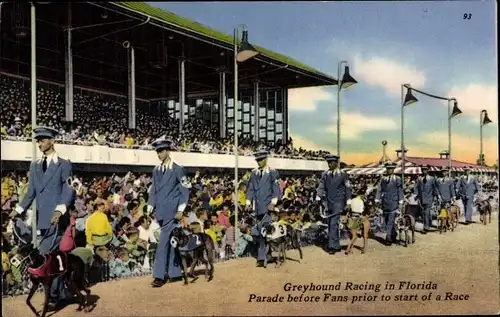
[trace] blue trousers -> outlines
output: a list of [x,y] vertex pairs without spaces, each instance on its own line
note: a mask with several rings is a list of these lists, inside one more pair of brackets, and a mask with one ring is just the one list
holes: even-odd
[[[44,231],[42,228],[42,234],[43,240],[40,241],[38,249],[41,255],[45,255],[58,250],[60,241],[61,241],[63,231],[57,230],[57,226],[53,225]],[[71,297],[68,292],[67,287],[61,277],[56,277],[51,285],[50,296],[56,303],[63,301]]]
[[345,206],[344,202],[334,202],[332,208],[328,214],[331,215],[327,220],[328,222],[328,237],[327,250],[337,250],[341,249],[340,244],[340,233],[339,228],[340,216]]
[[384,210],[383,212],[385,225],[386,227],[386,241],[389,242],[395,242],[396,240],[397,235],[395,223],[396,213],[397,210],[390,211]]
[[327,249],[330,250],[337,250],[341,249],[340,242],[340,232],[339,228],[340,218],[340,213],[336,213],[336,214],[328,218],[328,238]]
[[464,209],[464,213],[465,221],[469,221],[470,222],[472,221],[473,205],[473,198],[467,198],[467,197],[462,200],[463,201]]
[[432,204],[424,204],[422,205],[422,209],[423,225],[425,230],[429,230],[432,223],[432,216],[430,211]]
[[153,271],[153,277],[163,280],[165,279],[165,273],[167,273],[169,279],[174,279],[181,277],[182,275],[180,264],[181,263],[180,258],[178,251],[171,246],[170,241],[173,229],[177,226],[176,222],[170,220],[170,223],[162,221],[158,221],[161,228],[160,235],[160,239],[158,246],[156,250],[154,266]]
[[266,257],[266,253],[265,252],[267,245],[267,240],[266,238],[262,236],[261,232],[262,228],[267,226],[267,225],[271,223],[272,219],[270,215],[267,213],[260,217],[259,219],[259,216],[258,219],[255,225],[252,230],[252,236],[254,236],[256,240],[258,247],[257,261],[264,261]]

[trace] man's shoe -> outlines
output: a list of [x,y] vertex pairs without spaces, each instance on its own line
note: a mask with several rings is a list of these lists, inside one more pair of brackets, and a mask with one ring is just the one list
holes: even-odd
[[256,266],[257,267],[264,267],[264,261],[257,261]]
[[49,301],[47,305],[47,310],[48,312],[52,312],[56,310],[57,310],[57,309],[59,305],[54,301]]
[[162,279],[155,278],[151,284],[151,285],[153,288],[157,288],[162,287],[165,283],[166,285],[166,281],[164,280],[160,280]]
[[333,255],[338,252],[342,252],[341,251],[340,247],[339,249],[331,248],[333,249],[328,249],[328,254]]

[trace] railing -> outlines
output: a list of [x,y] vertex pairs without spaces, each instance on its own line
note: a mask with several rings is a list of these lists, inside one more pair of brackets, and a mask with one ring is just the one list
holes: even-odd
[[[154,148],[150,145],[136,145],[128,146],[123,144],[108,142],[102,142],[82,140],[67,139],[59,137],[56,139],[57,143],[69,145],[88,146],[93,146],[97,145],[110,147],[111,148],[145,150],[150,150]],[[224,155],[232,155],[233,153],[232,149],[227,149],[223,150],[215,148],[208,146],[209,151],[196,150],[191,148],[179,147],[175,151],[190,153],[219,154]],[[271,152],[271,157],[278,158],[282,158],[302,160],[323,160],[325,158],[306,155],[304,156],[278,154]],[[16,141],[31,142],[32,138],[28,137],[14,136],[8,136],[2,135],[1,140]],[[252,150],[245,150],[243,147],[239,149],[239,155],[250,156],[254,155]],[[205,147],[206,143],[197,142]]]

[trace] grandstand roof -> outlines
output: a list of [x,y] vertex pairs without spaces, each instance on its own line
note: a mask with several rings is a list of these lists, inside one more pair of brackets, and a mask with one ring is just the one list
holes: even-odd
[[[143,2],[110,2],[109,4],[124,8],[136,12],[145,16],[150,16],[155,19],[164,23],[173,25],[189,31],[193,31],[200,35],[225,44],[231,50],[235,39],[231,36],[188,19],[179,16],[171,12],[155,7],[149,5]],[[273,52],[264,48],[254,45],[261,55],[264,55],[277,61],[282,62],[298,69],[315,74],[329,83],[336,83],[336,79],[328,75],[291,58],[281,54]]]
[[[216,95],[219,88],[218,67],[227,68],[226,91],[232,98],[233,37],[209,28],[195,22],[141,2],[77,2],[67,3],[45,2],[37,6],[37,74],[39,78],[65,83],[65,56],[66,28],[69,23],[72,29],[74,85],[123,94],[127,92],[127,52],[121,44],[127,40],[135,47],[136,81],[136,96],[143,99],[176,98],[179,90],[179,72],[176,61],[182,56],[186,57],[185,79],[187,95]],[[241,91],[250,90],[254,79],[258,77],[261,89],[310,87],[337,84],[336,79],[292,59],[257,46],[252,43],[261,54],[251,60],[239,64],[239,83]],[[2,50],[2,59],[0,65],[3,71],[19,75],[30,76],[30,35],[20,38],[15,36],[15,24],[24,24],[29,31],[29,2],[9,3],[2,4],[2,40],[9,45],[9,50]],[[159,55],[166,56],[166,68],[153,68],[150,61]],[[160,46],[165,47],[164,54],[158,51]],[[251,42],[253,30],[249,30]]]

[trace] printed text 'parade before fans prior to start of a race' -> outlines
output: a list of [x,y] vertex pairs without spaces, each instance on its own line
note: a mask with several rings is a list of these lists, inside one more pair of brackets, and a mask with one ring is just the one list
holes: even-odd
[[345,281],[332,284],[317,284],[313,283],[305,284],[284,283],[282,291],[272,294],[263,294],[251,293],[248,298],[248,302],[257,303],[310,303],[333,302],[349,303],[382,301],[386,302],[393,301],[399,302],[418,301],[468,301],[470,298],[469,294],[463,293],[444,291],[440,290],[437,283],[430,281],[412,282],[414,281],[405,281],[378,283]]

